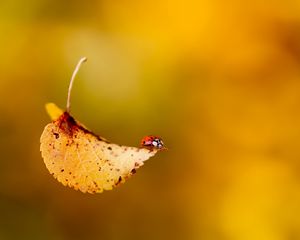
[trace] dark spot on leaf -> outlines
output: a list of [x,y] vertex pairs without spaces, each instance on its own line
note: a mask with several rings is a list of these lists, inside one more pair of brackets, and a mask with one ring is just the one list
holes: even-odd
[[136,169],[132,169],[131,172],[131,174],[135,174],[136,173]]
[[116,185],[120,184],[122,180],[122,177],[120,175],[119,178],[117,182],[116,181]]
[[64,169],[61,169],[61,172],[64,172]]
[[112,149],[110,146],[106,148],[109,150],[113,150]]
[[59,137],[59,134],[54,132],[53,134],[54,134],[56,139],[60,138]]

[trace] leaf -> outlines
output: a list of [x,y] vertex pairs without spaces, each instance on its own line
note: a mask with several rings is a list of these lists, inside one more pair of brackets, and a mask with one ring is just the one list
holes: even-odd
[[46,126],[40,138],[40,150],[46,166],[50,173],[62,184],[83,192],[94,193],[99,193],[105,190],[110,190],[115,187],[124,182],[135,173],[137,169],[143,165],[146,160],[153,156],[159,151],[165,149],[163,143],[159,137],[152,136],[148,136],[142,139],[141,148],[122,146],[117,144],[111,143],[107,140],[91,132],[70,115],[70,95],[73,81],[81,63],[87,59],[82,58],[79,62],[73,74],[70,84],[68,95],[67,110],[63,111],[53,103],[46,104],[46,109],[50,117],[53,121]]

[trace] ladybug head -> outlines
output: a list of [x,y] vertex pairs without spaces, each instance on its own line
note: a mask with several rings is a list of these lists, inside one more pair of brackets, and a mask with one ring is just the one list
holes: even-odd
[[141,146],[144,147],[151,149],[157,149],[161,150],[166,149],[164,146],[164,144],[161,138],[157,136],[149,135],[150,136],[145,136],[141,141]]

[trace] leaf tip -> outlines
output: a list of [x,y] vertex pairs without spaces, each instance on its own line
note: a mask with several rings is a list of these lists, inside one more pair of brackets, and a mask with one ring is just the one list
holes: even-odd
[[57,106],[56,104],[52,103],[47,103],[45,106],[47,112],[51,119],[52,120],[56,120],[63,114],[63,110],[58,107]]

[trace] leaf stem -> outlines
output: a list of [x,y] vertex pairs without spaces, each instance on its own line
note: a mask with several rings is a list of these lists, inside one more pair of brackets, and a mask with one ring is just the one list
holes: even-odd
[[87,58],[86,57],[82,57],[77,64],[71,78],[68,91],[67,103],[66,110],[69,114],[70,112],[70,106],[71,92],[73,85],[74,80],[82,64],[83,63],[87,61]]

